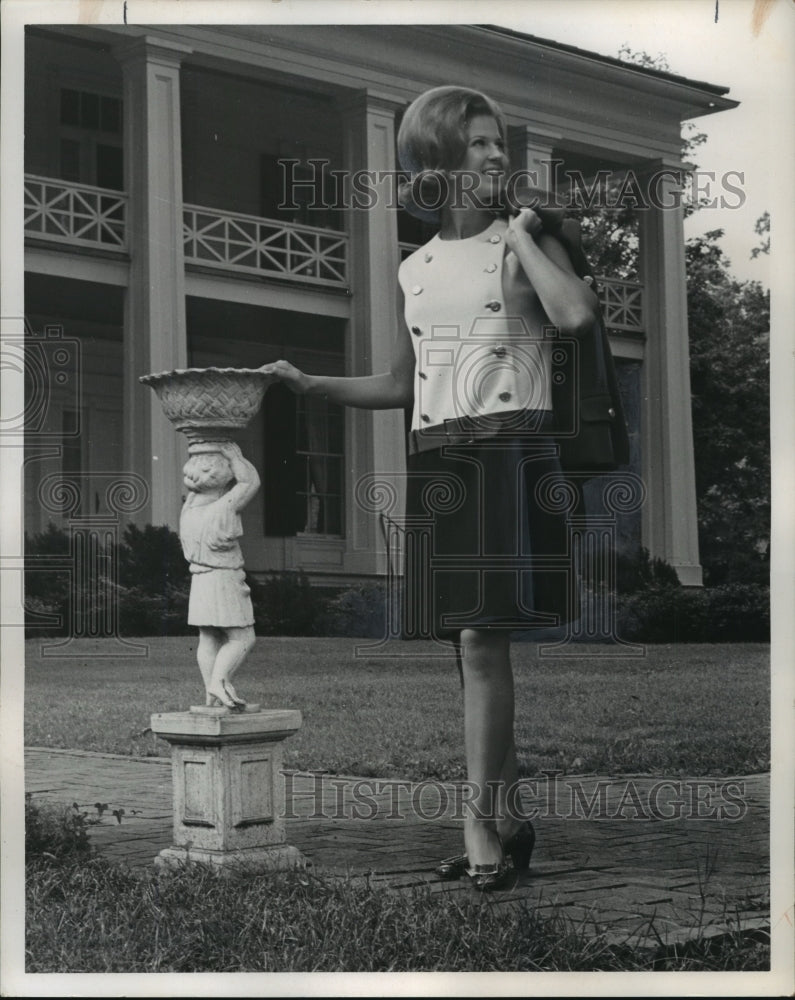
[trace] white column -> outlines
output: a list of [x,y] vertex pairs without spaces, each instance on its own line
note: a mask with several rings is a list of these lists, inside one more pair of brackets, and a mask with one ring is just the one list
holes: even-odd
[[648,492],[643,517],[643,543],[653,557],[661,557],[674,566],[683,585],[701,586],[702,572],[699,562],[690,380],[683,215],[680,199],[681,185],[673,173],[683,168],[680,163],[658,162],[646,174],[657,205],[639,212],[641,279],[644,285],[647,341],[642,376],[642,412],[641,417],[642,473]]
[[115,52],[123,68],[124,92],[125,187],[129,196],[128,227],[131,261],[124,321],[124,441],[125,469],[141,474],[152,486],[151,504],[139,517],[156,525],[167,524],[176,527],[179,515],[185,444],[163,414],[155,393],[137,382],[140,375],[187,366],[182,219],[182,185],[179,66],[189,48],[143,37]]
[[[352,307],[347,346],[346,368],[349,375],[377,374],[388,370],[397,326],[396,295],[399,258],[397,242],[397,214],[393,177],[374,184],[375,195],[366,207],[349,206],[346,216],[350,241],[350,280]],[[347,563],[351,571],[385,573],[384,548],[375,516],[357,508],[353,493],[360,476],[370,473],[384,476],[401,487],[405,463],[403,411],[393,410],[371,411],[349,410],[347,425],[348,473],[350,477],[347,492],[350,502],[346,520],[348,547]],[[345,138],[345,167],[349,178],[355,171],[386,172],[396,171],[395,136],[395,104],[359,90],[341,105]]]

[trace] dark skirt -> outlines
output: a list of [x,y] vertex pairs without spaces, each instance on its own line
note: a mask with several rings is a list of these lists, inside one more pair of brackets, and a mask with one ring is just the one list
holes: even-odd
[[408,456],[406,517],[404,527],[404,578],[403,633],[406,638],[455,639],[462,628],[485,627],[509,630],[549,630],[577,617],[577,590],[572,578],[563,477],[555,443],[543,430],[538,434],[519,436],[506,434],[472,443],[449,445]]

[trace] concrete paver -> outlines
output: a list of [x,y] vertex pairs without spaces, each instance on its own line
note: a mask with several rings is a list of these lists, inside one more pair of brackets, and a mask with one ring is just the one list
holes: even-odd
[[[730,779],[736,786],[702,818],[639,818],[635,807],[616,813],[621,803],[662,803],[661,779],[641,776],[557,778],[552,795],[548,784],[523,788],[522,809],[533,818],[538,840],[529,871],[518,873],[506,891],[481,897],[494,907],[526,903],[544,910],[557,904],[578,927],[605,934],[611,941],[647,940],[650,920],[664,942],[680,942],[697,932],[725,933],[730,919],[749,929],[769,926],[769,776],[753,775]],[[317,870],[331,874],[367,875],[373,885],[402,890],[424,884],[433,892],[472,893],[467,880],[442,883],[433,872],[440,858],[461,852],[461,788],[451,785],[418,786],[405,782],[286,772],[288,841],[300,849]],[[161,758],[136,758],[48,748],[28,748],[25,752],[26,790],[37,799],[72,804],[94,817],[96,803],[107,804],[100,823],[91,826],[91,839],[105,858],[135,866],[151,866],[158,852],[172,844],[171,762]],[[599,786],[605,794],[589,813],[574,808],[582,796],[592,796]],[[686,799],[691,788],[678,777],[667,782]],[[121,822],[112,813],[122,809]]]

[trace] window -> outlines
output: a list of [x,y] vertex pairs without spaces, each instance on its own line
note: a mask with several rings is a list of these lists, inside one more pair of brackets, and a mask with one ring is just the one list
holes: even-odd
[[[291,158],[264,154],[260,157],[260,214],[266,218],[277,219],[339,231],[343,225],[343,218],[337,203],[338,198],[337,181],[325,160],[321,158],[308,162],[290,162]],[[292,204],[293,208],[279,207]]]
[[310,534],[343,535],[342,518],[343,472],[343,418],[341,409],[324,399],[300,395],[297,399],[297,452],[300,474],[298,494],[304,522],[303,531]]
[[343,490],[344,486],[344,420],[342,408],[316,397],[296,396],[282,384],[270,386],[263,405],[265,444],[263,487],[265,510],[265,532],[267,536],[286,537],[302,534],[343,536],[344,532]]
[[74,127],[92,131],[98,131],[120,135],[122,130],[122,103],[120,99],[72,89],[62,88],[61,93],[61,125]]
[[60,94],[59,164],[61,178],[68,181],[98,186],[114,190],[123,190],[122,101],[118,98],[62,87]]
[[[78,494],[80,493],[80,476],[82,472],[82,450],[81,439],[78,433],[80,425],[80,415],[76,410],[64,409],[61,415],[62,442],[61,447],[61,469],[64,480],[69,481],[73,476]],[[80,508],[76,507],[73,512],[75,516],[80,513]]]

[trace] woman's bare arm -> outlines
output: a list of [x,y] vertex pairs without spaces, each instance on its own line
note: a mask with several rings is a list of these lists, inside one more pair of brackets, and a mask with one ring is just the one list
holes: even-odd
[[394,341],[391,364],[388,372],[369,376],[353,377],[340,377],[306,374],[287,362],[282,360],[261,367],[262,371],[275,375],[296,393],[325,397],[334,403],[367,409],[403,408],[412,404],[415,359],[413,347],[403,316],[403,296],[399,289],[399,314],[398,331]]
[[597,297],[588,284],[576,275],[566,250],[556,238],[541,232],[541,222],[532,210],[526,208],[511,220],[506,237],[506,245],[515,252],[549,319],[562,333],[576,336],[590,332],[597,315]]

